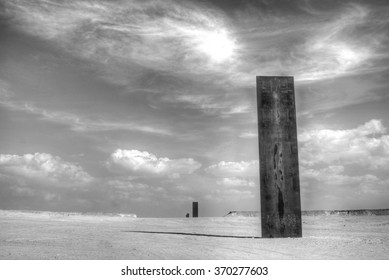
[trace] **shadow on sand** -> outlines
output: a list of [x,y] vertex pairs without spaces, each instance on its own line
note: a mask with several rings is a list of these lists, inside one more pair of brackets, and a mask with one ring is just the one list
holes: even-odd
[[225,235],[209,234],[195,233],[175,232],[171,232],[147,231],[140,231],[134,230],[132,231],[123,231],[121,232],[136,233],[156,234],[161,234],[180,235],[199,236],[211,237],[228,238],[239,238],[254,239],[258,239],[263,237],[253,236],[233,236]]

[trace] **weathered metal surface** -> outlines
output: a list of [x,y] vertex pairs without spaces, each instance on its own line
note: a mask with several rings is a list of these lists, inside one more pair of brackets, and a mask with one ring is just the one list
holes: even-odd
[[262,232],[262,237],[302,237],[301,210],[298,155],[296,117],[294,87],[293,77],[271,77],[257,76],[258,133],[259,143],[260,173],[261,218]]
[[193,202],[192,207],[192,217],[194,218],[198,217],[198,202]]

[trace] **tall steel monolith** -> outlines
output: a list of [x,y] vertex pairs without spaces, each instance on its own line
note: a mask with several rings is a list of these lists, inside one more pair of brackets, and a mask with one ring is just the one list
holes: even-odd
[[294,84],[293,77],[263,76],[257,76],[258,135],[259,141],[260,176],[261,216],[262,237],[270,238],[275,237],[302,237],[301,208],[298,155],[297,132],[295,103]]
[[193,218],[197,218],[198,216],[198,202],[193,202],[192,207],[192,216]]

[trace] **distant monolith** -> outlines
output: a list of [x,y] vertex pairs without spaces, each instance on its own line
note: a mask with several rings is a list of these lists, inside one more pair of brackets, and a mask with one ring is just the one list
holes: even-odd
[[302,237],[300,190],[297,135],[296,114],[295,105],[294,82],[293,77],[261,76],[257,76],[258,135],[259,141],[260,176],[261,216],[262,237],[268,238],[277,237]]
[[192,216],[193,218],[197,218],[198,216],[198,202],[193,202],[192,207]]

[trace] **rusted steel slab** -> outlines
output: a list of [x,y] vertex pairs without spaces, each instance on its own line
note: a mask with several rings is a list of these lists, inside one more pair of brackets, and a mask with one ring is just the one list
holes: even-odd
[[262,237],[302,237],[302,232],[300,191],[297,134],[294,86],[294,77],[257,76],[258,133],[259,142],[260,176],[261,216]]

